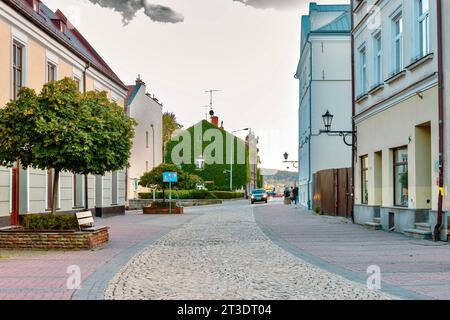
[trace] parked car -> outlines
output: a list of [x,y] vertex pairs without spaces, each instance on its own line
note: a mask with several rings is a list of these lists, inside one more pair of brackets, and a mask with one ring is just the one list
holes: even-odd
[[263,202],[267,203],[268,201],[268,197],[267,193],[265,189],[256,189],[252,191],[251,198],[251,204],[253,204],[257,202]]

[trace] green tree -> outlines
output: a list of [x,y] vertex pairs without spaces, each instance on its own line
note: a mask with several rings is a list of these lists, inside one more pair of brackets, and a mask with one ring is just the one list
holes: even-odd
[[162,164],[150,171],[145,173],[140,179],[139,185],[143,187],[148,188],[152,186],[158,186],[159,190],[163,190],[163,198],[165,198],[165,189],[168,185],[168,183],[163,183],[163,172],[176,172],[178,175],[178,181],[177,185],[179,189],[186,190],[195,189],[197,184],[204,184],[203,180],[199,177],[195,175],[185,172],[175,165],[171,164]]
[[51,82],[45,85],[38,96],[34,90],[26,88],[22,89],[17,99],[9,102],[6,107],[0,110],[0,166],[12,166],[17,160],[24,169],[30,167],[43,170],[54,169],[54,176],[52,206],[52,214],[56,213],[56,198],[60,172],[66,171],[82,175],[92,174],[101,176],[110,171],[116,171],[128,166],[128,160],[130,156],[135,122],[125,115],[121,107],[109,101],[105,92],[100,93],[90,92],[84,95],[79,92],[75,82],[68,77],[60,81]]
[[165,112],[163,115],[163,158],[165,158],[165,150],[167,143],[171,141],[172,134],[177,130],[178,130],[184,127],[180,124],[179,124],[174,113],[169,112]]

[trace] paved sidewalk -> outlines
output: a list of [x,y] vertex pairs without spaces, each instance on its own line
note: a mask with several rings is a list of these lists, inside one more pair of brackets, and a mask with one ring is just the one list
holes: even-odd
[[203,300],[255,300],[322,299],[354,299],[359,300],[392,299],[396,297],[368,289],[365,284],[353,282],[305,262],[290,254],[276,245],[266,237],[256,223],[253,212],[253,208],[247,200],[213,207],[193,209],[197,212],[205,213],[169,233],[137,255],[110,281],[105,298],[120,300],[124,299]]
[[401,297],[415,299],[450,299],[450,246],[446,243],[435,243],[430,241],[412,239],[400,234],[369,230],[361,226],[355,225],[345,219],[332,217],[320,216],[275,202],[266,206],[255,206],[255,214],[256,220],[268,236],[275,242],[285,249],[311,263],[355,281],[365,282],[367,278],[366,269],[371,265],[378,265],[381,269],[383,290]]
[[[107,283],[131,257],[166,233],[196,217],[195,213],[181,216],[146,216],[134,213],[130,213],[125,216],[118,216],[106,219],[97,219],[95,224],[110,226],[110,243],[105,247],[95,251],[39,253],[35,255],[28,255],[0,261],[0,300],[38,300],[97,299],[102,299]],[[72,265],[80,266],[82,278],[81,290],[76,291],[67,289],[66,283],[69,276],[66,269]]]

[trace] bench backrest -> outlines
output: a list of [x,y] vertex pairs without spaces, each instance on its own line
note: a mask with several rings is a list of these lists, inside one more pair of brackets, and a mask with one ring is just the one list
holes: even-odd
[[80,212],[76,213],[77,220],[80,227],[85,226],[87,226],[92,227],[94,223],[94,219],[91,211],[83,211],[85,212]]

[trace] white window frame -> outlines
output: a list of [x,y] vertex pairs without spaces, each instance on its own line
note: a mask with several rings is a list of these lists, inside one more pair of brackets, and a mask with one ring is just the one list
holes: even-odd
[[367,47],[365,43],[360,46],[358,50],[359,62],[359,95],[361,95],[366,94],[368,90],[367,85]]
[[383,48],[382,41],[383,39],[381,30],[379,30],[373,34],[373,41],[374,59],[373,78],[374,86],[376,86],[382,83],[383,81]]
[[[404,24],[403,13],[401,9],[396,11],[392,18],[392,73],[393,75],[401,72],[404,68],[404,43],[403,38]],[[398,22],[399,24],[399,33],[397,33],[397,27]],[[399,48],[400,52],[397,51],[397,43],[399,43]],[[397,61],[397,56],[398,56],[400,61]],[[400,23],[401,20],[401,25]]]
[[28,87],[28,39],[26,35],[15,29],[13,29],[12,32],[11,44],[10,51],[11,49],[10,60],[10,92],[11,100],[15,99],[14,94],[14,42],[21,46],[22,50],[22,87]]
[[46,61],[45,69],[46,75],[46,83],[50,82],[51,80],[49,78],[48,68],[49,64],[54,66],[55,68],[55,77],[54,81],[57,81],[58,79],[58,64],[56,63],[52,60],[47,58]]
[[[418,40],[417,38],[418,43],[417,48],[418,52],[417,53],[417,58],[422,58],[430,53],[430,0],[416,0],[417,20],[418,25],[417,26],[417,34]],[[428,11],[422,13],[422,5],[423,1],[428,1]],[[425,24],[426,29],[425,34],[423,26]]]

